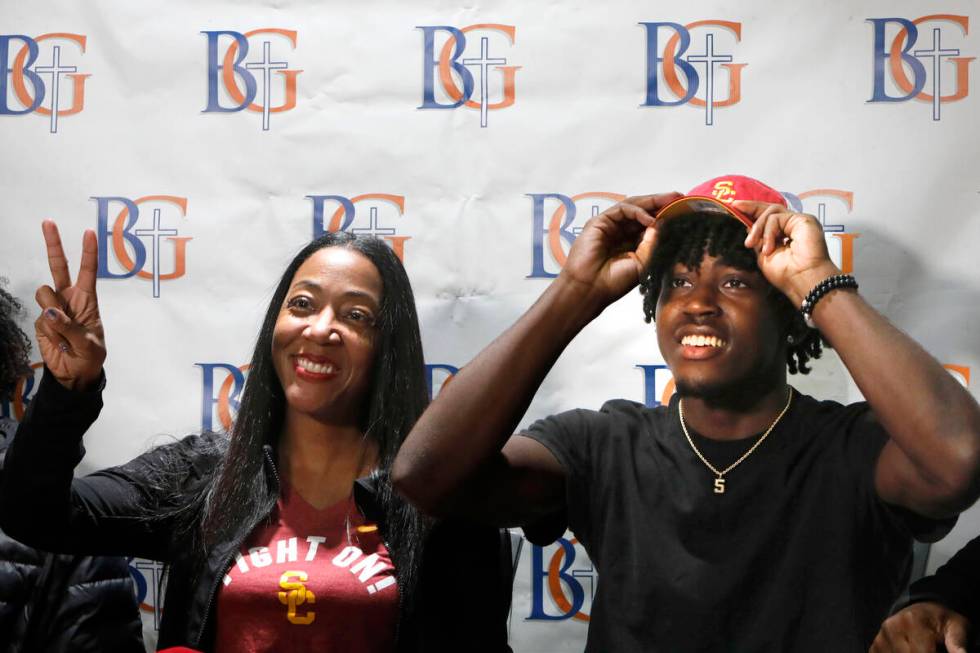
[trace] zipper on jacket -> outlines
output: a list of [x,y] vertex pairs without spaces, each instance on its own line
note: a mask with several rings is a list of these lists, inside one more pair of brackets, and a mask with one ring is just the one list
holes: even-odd
[[[249,529],[245,533],[234,545],[232,553],[227,556],[220,567],[210,591],[205,611],[198,634],[195,640],[195,646],[199,646],[209,620],[212,604],[217,593],[219,584],[230,566],[232,558],[257,525],[271,513],[271,511],[250,525]],[[277,496],[281,491],[281,482],[271,455],[271,445],[263,445],[263,453],[267,462],[268,462],[277,486]]]

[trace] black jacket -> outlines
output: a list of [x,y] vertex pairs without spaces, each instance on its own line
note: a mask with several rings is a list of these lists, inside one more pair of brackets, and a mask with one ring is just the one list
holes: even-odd
[[911,584],[908,599],[902,602],[896,609],[904,608],[913,603],[929,601],[942,604],[966,617],[971,623],[975,634],[974,641],[980,639],[980,600],[980,536],[972,540],[943,565],[939,567],[933,575],[924,577]]
[[[46,370],[7,457],[7,473],[0,488],[0,526],[15,537],[43,549],[76,553],[130,555],[161,561],[170,565],[158,645],[162,648],[182,645],[210,652],[213,645],[216,595],[220,582],[242,542],[224,541],[209,553],[206,569],[195,577],[175,520],[148,515],[146,506],[159,505],[165,496],[186,496],[200,492],[220,457],[219,434],[192,435],[166,448],[157,448],[123,465],[72,480],[72,470],[83,457],[82,434],[96,418],[102,406],[100,391],[75,392],[65,389]],[[435,526],[426,544],[413,615],[401,615],[398,651],[508,651],[506,626],[511,590],[509,543],[495,528],[447,523]],[[187,461],[186,474],[171,479],[168,488],[160,489],[161,457],[173,455],[176,446]],[[355,499],[364,514],[377,513],[369,483],[355,489]],[[267,456],[267,473],[273,474],[271,455]],[[255,527],[242,531],[244,537]]]
[[[120,557],[91,557],[49,554],[24,545],[0,532],[0,653],[143,653],[142,626],[127,561]],[[8,440],[0,423],[0,475]]]

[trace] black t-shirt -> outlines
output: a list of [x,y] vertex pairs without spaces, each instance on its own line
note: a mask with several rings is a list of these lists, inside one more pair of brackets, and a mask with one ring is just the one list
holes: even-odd
[[[846,406],[795,394],[791,407],[761,446],[727,475],[725,493],[714,493],[715,475],[695,456],[680,427],[676,394],[669,406],[652,409],[624,400],[608,401],[600,411],[575,410],[539,420],[524,434],[546,445],[566,471],[566,522],[588,552],[600,578],[592,605],[587,652],[636,652],[865,651],[909,576],[912,534],[938,539],[952,523],[935,524],[883,504],[874,490],[874,464],[887,438],[865,403]],[[756,440],[716,441],[691,434],[700,450],[715,467],[721,470],[750,448]]]

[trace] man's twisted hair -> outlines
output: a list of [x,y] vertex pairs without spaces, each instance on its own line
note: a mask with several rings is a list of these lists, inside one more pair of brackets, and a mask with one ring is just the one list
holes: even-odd
[[[745,247],[746,229],[740,222],[728,216],[712,213],[695,213],[667,220],[658,230],[657,243],[649,264],[640,281],[640,291],[644,295],[643,306],[646,322],[651,322],[654,318],[664,279],[669,277],[675,264],[679,263],[693,270],[698,269],[705,255],[719,258],[724,264],[751,272],[759,272],[754,250]],[[788,337],[787,364],[790,373],[808,374],[808,360],[819,358],[822,352],[822,339],[818,330],[808,327],[801,314],[780,291],[770,286],[770,292],[774,294],[777,314],[783,322]]]
[[[19,301],[9,293],[0,284],[0,400],[8,399],[12,395],[18,379],[30,373],[29,356],[31,348],[30,338],[19,328],[15,318],[22,312],[22,307]],[[5,283],[5,279],[0,278],[0,283]]]

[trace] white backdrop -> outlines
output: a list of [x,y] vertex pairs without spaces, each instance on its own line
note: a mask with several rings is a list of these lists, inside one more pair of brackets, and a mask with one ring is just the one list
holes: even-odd
[[[558,269],[577,227],[620,195],[685,189],[718,174],[743,173],[762,179],[823,220],[834,257],[858,276],[864,296],[968,383],[980,364],[977,329],[980,324],[980,137],[977,96],[968,89],[980,44],[976,2],[778,3],[772,0],[638,3],[402,2],[19,2],[0,0],[0,146],[2,150],[0,273],[26,302],[48,277],[38,223],[48,217],[58,220],[74,267],[85,228],[99,229],[104,268],[99,290],[108,343],[106,409],[87,437],[83,472],[125,461],[152,445],[227,420],[237,395],[261,314],[285,262],[320,229],[374,230],[399,247],[415,288],[434,390],[531,304]],[[523,422],[571,407],[597,407],[609,397],[659,401],[670,381],[635,292],[608,310],[571,345],[544,384]],[[581,650],[595,575],[580,547],[523,548],[515,589],[511,640],[516,651]],[[831,352],[794,385],[807,392],[848,402],[861,397]],[[980,531],[980,510],[972,509],[930,556],[932,569]],[[152,644],[157,564],[133,562],[149,588],[142,598]],[[33,379],[2,412],[17,417],[33,391]],[[583,603],[573,606],[573,582],[582,587]]]

